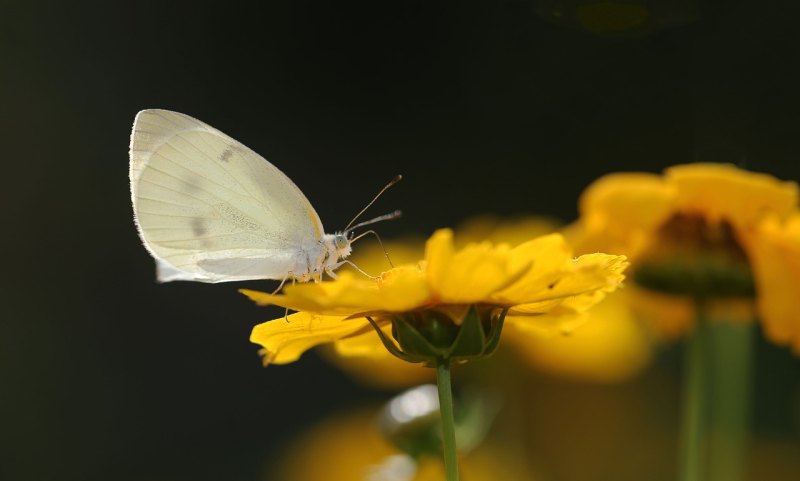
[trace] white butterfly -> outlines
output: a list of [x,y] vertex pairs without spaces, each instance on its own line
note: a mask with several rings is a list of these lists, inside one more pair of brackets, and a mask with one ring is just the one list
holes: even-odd
[[[267,160],[225,134],[187,115],[165,110],[143,110],[136,115],[130,142],[130,183],[135,222],[144,245],[157,261],[157,279],[162,282],[177,280],[216,282],[259,279],[318,281],[324,273],[336,278],[333,271],[346,262],[351,250],[351,229],[377,221],[397,217],[397,211],[333,234],[325,234],[317,213],[298,187],[284,174]],[[399,180],[400,175],[380,192]]]

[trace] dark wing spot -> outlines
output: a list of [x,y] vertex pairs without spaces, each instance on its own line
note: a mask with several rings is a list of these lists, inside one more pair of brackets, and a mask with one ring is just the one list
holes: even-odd
[[558,279],[547,285],[548,289],[553,289],[558,284],[561,279]]
[[233,149],[229,147],[222,152],[222,153],[219,157],[219,161],[222,162],[228,162],[233,154]]
[[191,228],[194,235],[198,237],[201,237],[207,233],[207,229],[204,225],[201,219],[195,218],[191,220]]

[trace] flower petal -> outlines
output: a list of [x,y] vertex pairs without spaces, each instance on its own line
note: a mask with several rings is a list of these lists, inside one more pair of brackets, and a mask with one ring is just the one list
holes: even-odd
[[572,251],[559,233],[542,236],[519,245],[510,251],[510,263],[514,269],[524,269],[525,273],[512,284],[491,296],[500,303],[509,305],[534,302],[548,296],[551,289],[572,266]]
[[630,256],[634,255],[645,246],[653,232],[674,213],[674,188],[666,184],[660,175],[643,173],[617,173],[604,176],[592,183],[581,196],[579,203],[581,215],[579,233],[570,236],[570,240],[578,253],[597,252],[623,253]]
[[550,278],[548,285],[537,285],[531,281],[531,286],[540,290],[530,292],[525,300],[521,298],[516,299],[519,303],[511,307],[510,314],[541,314],[553,311],[557,313],[570,311],[575,312],[582,312],[588,309],[604,298],[605,294],[613,291],[620,286],[625,277],[623,271],[629,264],[624,256],[616,256],[599,254],[587,254],[568,262],[568,267],[556,273],[556,278]]
[[321,344],[333,342],[372,329],[367,320],[362,318],[346,320],[339,316],[323,316],[304,312],[300,312],[289,316],[262,323],[254,327],[251,334],[250,341],[263,346],[261,353],[264,357],[264,364],[284,364],[294,362],[307,350]]
[[[368,386],[389,389],[403,388],[430,382],[435,382],[435,371],[418,364],[410,363],[399,359],[387,351],[375,331],[371,330],[360,334],[341,339],[321,352],[324,357]],[[380,326],[387,336],[391,338],[391,323]]]
[[391,312],[401,312],[415,309],[428,303],[433,295],[426,279],[424,268],[418,264],[414,265],[406,265],[397,267],[383,273],[378,281],[379,295],[375,305],[369,306],[373,309]]
[[260,305],[277,305],[299,311],[310,311],[320,314],[346,316],[359,312],[364,305],[373,305],[378,295],[378,288],[376,283],[357,278],[349,272],[345,272],[335,281],[299,283],[285,286],[282,294],[271,294],[245,289],[239,291]]
[[798,315],[797,303],[800,298],[800,214],[795,214],[785,224],[774,218],[765,221],[757,231],[748,236],[746,241],[756,281],[758,309],[765,329],[766,336],[778,344],[791,344],[796,353],[800,354],[800,315]]
[[546,314],[533,314],[529,315],[521,314],[508,314],[505,319],[505,323],[502,336],[503,338],[514,337],[521,334],[528,336],[536,336],[546,338],[553,337],[559,335],[566,335],[581,327],[581,326],[590,319],[586,313],[578,313],[566,311],[559,313],[552,311]]
[[511,266],[510,247],[506,244],[493,245],[487,242],[473,243],[456,252],[453,246],[453,232],[448,229],[440,229],[430,238],[426,246],[427,278],[436,300],[443,303],[466,304],[483,301],[496,291],[515,281],[528,266]]
[[674,186],[677,193],[675,200],[676,206],[680,211],[691,214],[698,214],[712,222],[727,220],[738,228],[752,227],[767,213],[773,213],[783,217],[794,211],[798,203],[798,187],[796,183],[781,181],[770,175],[746,171],[729,164],[696,163],[671,167],[665,171],[665,178],[668,183]]
[[627,304],[626,293],[621,291],[610,295],[583,318],[586,322],[565,335],[561,334],[564,329],[563,324],[559,330],[545,331],[546,336],[520,325],[524,318],[512,317],[508,326],[516,330],[513,336],[508,336],[509,340],[519,354],[537,368],[560,375],[597,382],[619,382],[629,379],[641,371],[650,361],[652,352],[651,343],[645,329],[633,316]]
[[[346,357],[360,357],[372,359],[378,359],[384,357],[396,358],[387,351],[375,330],[371,329],[361,333],[341,339],[334,345],[334,349],[337,354]],[[391,323],[387,322],[379,325],[386,336],[390,338],[392,329]]]

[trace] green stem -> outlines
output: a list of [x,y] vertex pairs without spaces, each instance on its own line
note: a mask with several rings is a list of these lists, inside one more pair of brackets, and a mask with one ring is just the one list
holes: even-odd
[[710,433],[708,451],[709,481],[741,481],[745,480],[750,414],[750,405],[754,336],[754,323],[747,324],[726,322],[713,326],[709,345],[711,353],[710,378],[711,397],[709,403],[709,423]]
[[437,359],[437,381],[442,427],[443,455],[447,481],[458,481],[459,477],[458,472],[457,455],[453,409],[453,403],[450,370],[450,363],[449,359]]
[[706,401],[707,366],[706,357],[706,322],[699,313],[703,311],[698,307],[698,317],[694,331],[686,340],[684,348],[684,371],[682,417],[679,453],[680,459],[679,470],[679,480],[684,481],[701,481],[705,479],[704,472],[703,453],[705,444],[706,416],[707,412]]

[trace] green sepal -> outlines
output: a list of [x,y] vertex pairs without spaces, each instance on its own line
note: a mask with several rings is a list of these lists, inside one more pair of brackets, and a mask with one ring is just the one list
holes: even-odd
[[456,338],[446,353],[445,357],[454,360],[463,360],[482,356],[485,351],[487,340],[476,305],[471,305],[460,327]]
[[[405,354],[420,358],[426,362],[432,359],[442,358],[445,350],[434,345],[403,317],[398,316],[393,319],[393,329],[394,337]],[[435,334],[439,337],[437,330],[430,330]]]
[[366,316],[366,318],[378,335],[383,344],[391,354],[405,361],[412,363],[417,363],[424,362],[425,358],[420,358],[407,354],[399,349],[392,340],[388,339],[385,334],[371,317]]
[[368,316],[367,319],[378,334],[383,344],[391,354],[407,362],[422,363],[429,367],[434,367],[440,360],[455,361],[466,361],[487,356],[493,353],[497,348],[507,310],[493,307],[470,305],[459,325],[445,314],[433,310],[404,313],[395,315],[390,319],[392,323],[392,339],[383,332],[375,321]]
[[493,322],[490,332],[488,336],[488,341],[485,350],[485,355],[487,356],[494,353],[499,345],[505,318],[508,312],[508,308],[504,308],[500,313],[496,322]]

